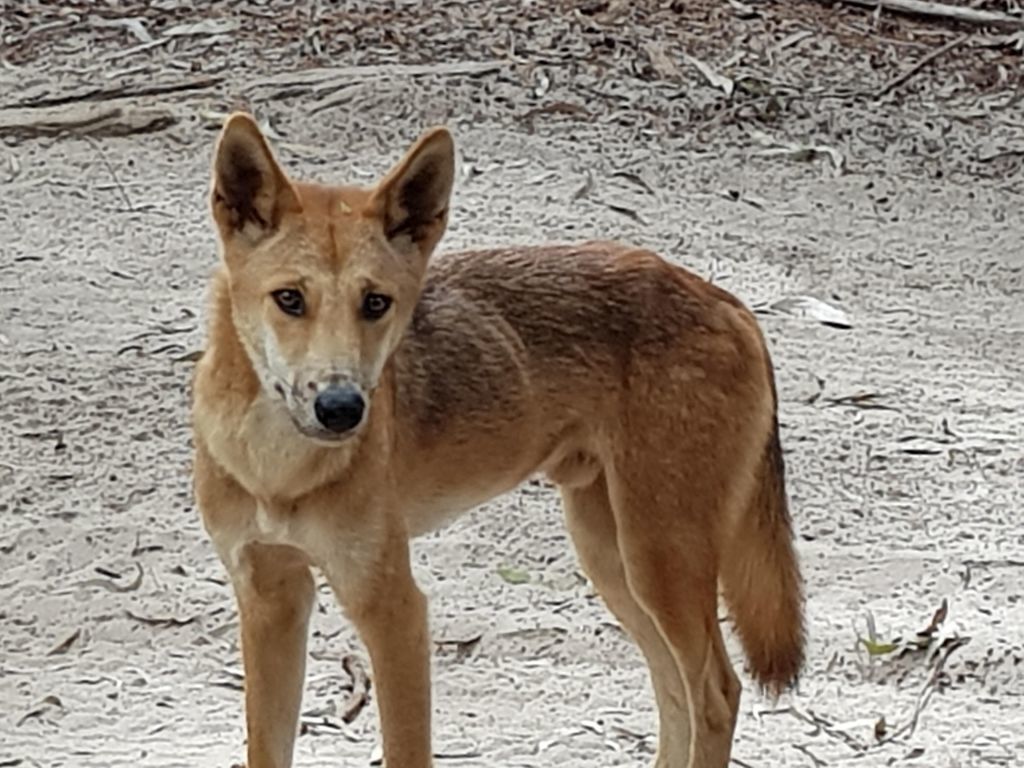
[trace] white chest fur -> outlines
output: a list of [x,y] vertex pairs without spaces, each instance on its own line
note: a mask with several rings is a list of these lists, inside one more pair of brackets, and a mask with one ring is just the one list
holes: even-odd
[[[344,461],[345,446],[326,450],[301,434],[295,427],[282,404],[262,394],[239,410],[203,408],[202,403],[197,410],[197,420],[212,456],[256,499],[283,499],[296,498],[321,485],[338,463]],[[270,527],[273,520],[283,517],[274,510],[263,510]]]

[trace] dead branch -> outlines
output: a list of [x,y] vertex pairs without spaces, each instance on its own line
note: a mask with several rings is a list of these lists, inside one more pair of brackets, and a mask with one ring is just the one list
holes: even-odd
[[156,106],[146,107],[133,107],[128,105],[94,104],[72,104],[55,107],[0,109],[0,135],[34,136],[67,133],[89,136],[121,136],[162,130],[177,122],[177,116],[168,108]]
[[24,91],[21,100],[10,104],[3,105],[3,108],[34,107],[49,107],[78,102],[99,102],[125,98],[134,98],[208,89],[222,82],[224,78],[220,76],[210,76],[182,81],[178,80],[161,83],[127,81],[104,86],[87,86],[74,90],[53,94],[45,87]]
[[1024,18],[1003,13],[922,0],[840,0],[847,4],[874,9],[880,8],[887,11],[907,15],[922,16],[985,26],[992,26],[1015,29],[1024,29]]

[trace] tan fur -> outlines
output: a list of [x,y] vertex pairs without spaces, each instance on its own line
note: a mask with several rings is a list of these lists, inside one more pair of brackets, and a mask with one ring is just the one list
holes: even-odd
[[[365,642],[371,657],[387,764],[393,768],[424,768],[431,764],[429,652],[426,603],[411,576],[407,541],[541,472],[560,486],[580,562],[651,666],[660,719],[659,768],[726,768],[741,689],[725,651],[717,619],[717,589],[720,577],[756,679],[777,692],[796,677],[804,655],[800,576],[791,542],[771,364],[755,319],[734,297],[649,252],[607,242],[468,252],[429,258],[444,230],[454,172],[452,139],[441,128],[427,133],[377,187],[367,190],[294,183],[285,176],[250,117],[235,114],[224,126],[214,164],[211,204],[222,247],[223,265],[213,280],[209,343],[194,379],[195,491],[208,531],[232,578],[240,610],[246,689],[249,768],[290,766],[303,679],[306,632],[313,596],[310,568],[320,568]],[[325,433],[314,409],[319,393],[339,382],[364,394],[368,409],[360,425],[344,435]],[[307,306],[301,318],[284,314],[270,295],[284,288],[301,290]],[[394,298],[389,314],[371,322],[359,313],[367,291]]]

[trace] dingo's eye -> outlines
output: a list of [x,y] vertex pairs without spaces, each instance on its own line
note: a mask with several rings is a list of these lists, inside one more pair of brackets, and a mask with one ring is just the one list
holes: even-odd
[[363,298],[362,311],[363,316],[368,320],[378,320],[386,314],[392,303],[391,297],[376,293],[369,293]]
[[296,317],[304,314],[305,310],[305,302],[303,296],[298,290],[290,289],[284,289],[275,291],[271,294],[278,307],[285,313]]

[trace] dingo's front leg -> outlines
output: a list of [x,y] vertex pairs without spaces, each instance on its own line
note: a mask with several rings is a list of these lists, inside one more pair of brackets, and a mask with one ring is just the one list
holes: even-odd
[[[359,633],[370,655],[382,734],[385,764],[397,768],[429,768],[431,762],[430,653],[426,599],[414,581],[409,561],[408,541],[404,533],[387,537],[376,557],[367,557],[366,550],[355,552],[342,563],[325,569],[340,602]],[[361,550],[361,545],[351,543],[352,550]]]
[[214,464],[200,444],[195,460],[195,492],[206,527],[231,578],[239,611],[244,674],[248,768],[287,768],[291,767],[304,679],[308,623],[315,600],[315,587],[308,560],[299,550],[288,546],[258,544],[250,540],[252,520],[256,514],[256,502]]
[[245,683],[248,768],[289,768],[291,764],[304,682],[309,618],[315,599],[315,585],[305,557],[297,550],[288,547],[251,544],[243,548],[239,561],[231,571],[239,610]]

